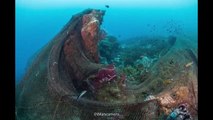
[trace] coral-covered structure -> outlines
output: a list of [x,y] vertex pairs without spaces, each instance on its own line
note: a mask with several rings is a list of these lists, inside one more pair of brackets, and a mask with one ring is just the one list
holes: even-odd
[[102,31],[100,27],[101,24],[103,19],[104,11],[98,10],[90,10],[84,14],[80,16],[77,17],[79,17],[76,22],[77,22],[72,30],[70,36],[69,34],[69,39],[66,40],[64,44],[62,52],[64,56],[63,58],[63,56],[59,59],[63,59],[64,64],[63,68],[67,68],[68,72],[67,74],[70,74],[71,79],[73,79],[74,85],[77,90],[80,91],[83,89],[87,89],[87,85],[83,85],[88,76],[95,73],[104,66],[100,64],[98,64],[99,62],[99,55],[97,47],[98,42],[102,39],[103,35]]
[[100,69],[97,74],[96,74],[94,78],[90,79],[92,81],[87,81],[90,82],[92,84],[92,88],[95,90],[100,88],[105,84],[114,80],[118,77],[117,76],[114,65],[110,65],[105,68]]
[[[172,112],[172,108],[176,107],[184,103],[188,104],[188,110],[193,119],[197,116],[197,71],[197,63],[196,48],[191,44],[186,44],[186,40],[174,37],[167,40],[159,38],[148,41],[141,41],[141,45],[138,41],[135,45],[129,43],[130,47],[123,47],[118,62],[124,61],[120,66],[108,65],[100,64],[99,56],[98,43],[106,37],[106,33],[99,27],[102,23],[105,11],[93,9],[88,9],[73,16],[72,18],[57,36],[44,47],[37,55],[32,63],[29,67],[26,74],[21,82],[16,88],[16,116],[17,120],[43,120],[94,119],[141,119],[145,120],[150,119],[162,119],[168,116]],[[117,113],[110,116],[98,116],[94,113]],[[116,42],[110,41],[117,47]],[[82,97],[79,98],[79,93]]]
[[88,55],[86,56],[90,57],[91,56],[90,60],[94,60],[94,62],[98,63],[99,61],[97,45],[98,41],[104,37],[102,31],[101,29],[100,31],[100,26],[103,18],[104,12],[105,11],[97,11],[93,10],[91,13],[83,15],[82,22],[83,26],[82,24],[81,32],[82,40],[84,48],[88,51]]

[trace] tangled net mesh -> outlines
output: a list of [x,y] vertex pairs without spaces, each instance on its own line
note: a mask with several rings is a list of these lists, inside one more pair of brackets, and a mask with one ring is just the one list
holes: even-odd
[[[125,88],[126,97],[124,101],[112,102],[91,98],[93,97],[84,97],[77,99],[82,90],[91,90],[89,85],[85,85],[85,80],[96,73],[107,65],[99,64],[97,45],[101,32],[100,26],[104,15],[104,11],[98,10],[88,9],[72,17],[72,18],[58,35],[38,52],[32,63],[29,67],[26,74],[21,82],[16,87],[16,120],[77,120],[94,119],[100,120],[104,119],[109,120],[115,119],[136,120],[147,120],[164,119],[176,105],[183,103],[188,103],[189,107],[188,108],[193,118],[197,120],[197,74],[196,47],[191,44],[185,39],[177,40],[175,44],[164,49],[160,55],[160,59],[153,64],[149,69],[151,72],[147,78],[140,84],[136,85],[130,85]],[[146,99],[142,97],[143,93],[150,93],[156,97],[153,99]],[[171,59],[176,61],[172,66],[169,62]],[[175,80],[170,80],[169,78],[173,78]],[[105,113],[111,113],[109,114],[102,115]],[[193,60],[193,64],[189,63]]]

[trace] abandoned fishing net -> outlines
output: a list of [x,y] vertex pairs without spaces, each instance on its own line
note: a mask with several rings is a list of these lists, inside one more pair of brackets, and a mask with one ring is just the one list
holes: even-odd
[[19,120],[115,120],[119,119],[130,120],[146,120],[175,119],[179,120],[184,119],[197,119],[197,46],[190,43],[189,39],[170,36],[166,38],[160,37],[148,37],[134,38],[134,42],[130,40],[118,43],[115,37],[106,35],[106,32],[100,28],[105,11],[93,9],[88,9],[71,17],[72,18],[57,36],[39,51],[27,71],[22,81],[16,87],[16,119]]

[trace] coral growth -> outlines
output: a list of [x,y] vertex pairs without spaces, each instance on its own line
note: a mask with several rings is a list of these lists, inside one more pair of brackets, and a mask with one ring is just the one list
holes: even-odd
[[99,60],[97,48],[97,44],[100,39],[104,39],[102,38],[105,37],[105,32],[102,30],[100,30],[100,25],[102,21],[102,17],[105,13],[106,12],[102,11],[93,10],[91,13],[87,14],[84,15],[82,21],[83,26],[82,27],[81,32],[81,36],[82,36],[85,49],[87,49],[88,50],[90,55],[96,61],[94,62],[99,62]]
[[183,103],[186,103],[190,106],[188,106],[191,113],[194,113],[195,108],[193,111],[191,104],[192,105],[196,104],[194,103],[193,103],[196,98],[194,96],[192,99],[191,95],[194,93],[190,92],[190,86],[177,86],[172,89],[173,90],[163,92],[161,93],[156,97],[159,101],[161,108],[167,116],[172,110],[172,109],[179,105]]
[[[173,108],[175,108],[183,103],[187,103],[189,112],[194,117],[197,113],[197,70],[197,57],[193,49],[185,49],[191,45],[187,45],[178,38],[174,36],[167,38],[156,37],[150,38],[135,38],[119,43],[116,37],[110,36],[106,36],[106,32],[100,28],[103,19],[104,11],[98,10],[88,9],[79,14],[76,14],[59,34],[45,47],[41,51],[30,67],[25,76],[23,81],[18,86],[17,92],[16,113],[17,119],[58,119],[62,120],[73,119],[95,119],[94,112],[103,112],[113,111],[121,113],[125,119],[159,119],[159,114],[168,115],[171,113]],[[79,93],[85,94],[83,98],[78,99]],[[101,61],[99,59],[99,53],[100,51]],[[99,64],[103,62],[108,65]]]
[[117,76],[116,73],[114,65],[110,64],[112,65],[109,65],[105,68],[100,69],[97,74],[96,74],[94,78],[90,78],[91,81],[90,81],[94,88],[95,89],[101,89],[99,88],[103,87],[103,85],[116,79]]
[[112,36],[107,36],[107,37],[99,42],[98,47],[99,45],[100,56],[106,59],[108,64],[110,64],[114,62],[114,60],[113,62],[115,56],[117,55],[119,48],[119,44],[116,37]]
[[121,74],[119,75],[118,75],[116,79],[112,82],[111,82],[108,84],[106,84],[100,89],[96,92],[96,99],[101,101],[117,103],[128,102],[133,102],[137,101],[136,96],[134,94],[130,94],[126,92],[126,78],[125,74]]
[[133,65],[136,60],[140,59],[144,56],[148,57],[150,59],[158,59],[159,57],[164,55],[172,45],[170,45],[170,43],[162,38],[144,38],[140,37],[138,38],[129,39],[127,40],[122,42],[121,45],[122,46],[123,46],[121,50],[122,60],[124,61],[124,65]]
[[134,64],[137,66],[142,66],[146,71],[150,68],[153,63],[153,62],[157,60],[157,58],[152,59],[146,56],[142,56],[137,60],[136,61]]

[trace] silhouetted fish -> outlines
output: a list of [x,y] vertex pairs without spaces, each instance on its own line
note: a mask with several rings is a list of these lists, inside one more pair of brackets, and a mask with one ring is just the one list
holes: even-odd
[[105,5],[106,8],[109,8],[109,5]]

